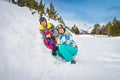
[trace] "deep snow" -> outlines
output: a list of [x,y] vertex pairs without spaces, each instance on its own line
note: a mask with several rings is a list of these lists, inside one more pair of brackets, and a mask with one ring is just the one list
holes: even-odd
[[[120,78],[120,37],[113,37],[109,38],[106,36],[101,36],[83,35],[77,36],[79,35],[73,35],[76,42],[77,42],[79,49],[78,55],[76,57],[77,64],[73,65],[69,63],[64,61],[59,58],[55,58],[51,55],[51,51],[44,46],[38,29],[39,25],[39,17],[37,14],[33,15],[32,16],[28,8],[24,7],[25,8],[21,8],[15,5],[2,1],[0,1],[0,30],[0,80],[119,80]],[[53,23],[57,24],[57,22],[51,21]]]

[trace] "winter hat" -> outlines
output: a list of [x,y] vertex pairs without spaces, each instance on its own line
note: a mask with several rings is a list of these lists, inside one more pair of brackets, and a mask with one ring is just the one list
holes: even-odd
[[44,33],[45,35],[50,34],[51,34],[51,31],[50,30],[46,30]]
[[41,24],[42,21],[44,21],[48,22],[47,21],[45,17],[41,17],[39,20]]
[[60,28],[66,28],[61,24],[59,24],[56,26],[56,30],[58,30]]

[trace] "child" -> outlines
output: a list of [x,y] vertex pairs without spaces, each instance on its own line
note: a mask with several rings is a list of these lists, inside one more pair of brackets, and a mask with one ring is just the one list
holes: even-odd
[[54,46],[55,48],[56,42],[52,37],[51,34],[53,33],[49,30],[47,30],[44,32],[45,36],[44,43],[49,49],[53,49]]
[[44,32],[47,30],[50,30],[52,33],[51,34],[53,38],[55,33],[55,28],[53,24],[47,22],[47,21],[45,17],[42,17],[39,19],[40,23],[40,28],[39,26],[40,34],[41,32],[43,39],[45,36]]
[[78,50],[76,43],[73,41],[72,36],[70,33],[70,32],[67,31],[63,25],[59,24],[60,25],[57,25],[56,29],[57,29],[59,36],[58,41],[56,45],[58,47],[54,47],[54,52],[51,54],[55,54],[55,53],[67,61],[72,63],[73,64],[77,63],[76,62],[74,59],[74,56],[77,54]]

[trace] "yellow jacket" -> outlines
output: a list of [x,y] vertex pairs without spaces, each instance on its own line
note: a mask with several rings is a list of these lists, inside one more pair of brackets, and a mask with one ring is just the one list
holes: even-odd
[[39,30],[42,31],[42,30],[51,29],[52,27],[53,26],[49,23],[48,22],[46,28],[41,25],[39,26]]
[[[46,27],[43,27],[41,24],[38,29],[40,30],[42,35],[44,36],[44,31],[47,29],[52,30],[52,24],[49,23],[48,22]],[[58,41],[58,37],[55,37],[55,41],[57,42]]]

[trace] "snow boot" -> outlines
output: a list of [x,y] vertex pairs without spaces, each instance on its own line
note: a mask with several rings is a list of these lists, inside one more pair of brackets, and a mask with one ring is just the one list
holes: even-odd
[[56,45],[52,50],[52,55],[55,56],[57,55],[56,52],[58,49],[58,47]]
[[76,62],[77,61],[73,60],[72,59],[71,64],[76,64]]

